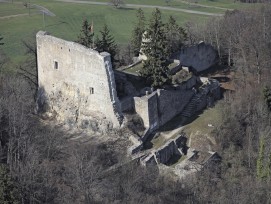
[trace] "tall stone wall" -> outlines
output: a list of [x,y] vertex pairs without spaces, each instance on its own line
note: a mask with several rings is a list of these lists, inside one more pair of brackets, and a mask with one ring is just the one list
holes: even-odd
[[[207,105],[211,107],[215,100],[221,99],[220,90],[220,86],[218,81],[210,79],[203,82],[199,82],[200,78],[192,77],[187,84],[183,84],[178,87],[174,90],[157,89],[157,90],[148,95],[145,95],[141,97],[134,97],[134,101],[135,111],[142,117],[145,127],[149,127],[151,131],[162,126],[168,122],[178,114],[182,114],[187,117],[191,116],[196,112],[204,109]],[[194,87],[197,83],[202,84],[198,91]]]
[[155,92],[151,93],[151,94],[140,97],[134,97],[134,102],[136,114],[137,112],[141,117],[144,123],[144,126],[150,129],[151,130],[157,129],[159,126],[158,109],[157,104],[158,106],[157,97],[157,93]]
[[181,113],[185,106],[187,105],[194,94],[193,90],[169,90],[159,89],[150,94],[140,97],[134,97],[135,112],[140,115],[144,122],[144,126],[150,128],[150,130],[154,130],[160,127],[169,121],[178,114]]
[[39,91],[43,93],[38,95],[44,99],[39,98],[40,101],[44,101],[46,97],[50,112],[55,112],[59,120],[65,120],[69,119],[73,122],[77,122],[81,119],[86,119],[89,117],[97,117],[111,121],[114,127],[119,127],[122,122],[122,114],[120,108],[120,104],[116,92],[116,87],[110,59],[110,54],[106,53],[98,53],[98,52],[76,43],[67,41],[48,35],[44,32],[41,31],[36,34],[37,41],[38,71]]

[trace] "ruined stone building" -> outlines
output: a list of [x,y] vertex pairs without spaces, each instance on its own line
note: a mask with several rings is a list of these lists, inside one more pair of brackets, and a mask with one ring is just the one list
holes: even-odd
[[[137,113],[141,117],[147,132],[151,132],[157,129],[179,114],[189,117],[199,110],[203,109],[210,103],[220,97],[220,90],[219,83],[215,80],[202,80],[198,77],[193,76],[183,83],[168,89],[160,89],[154,90],[147,88],[139,91],[135,91],[132,85],[126,86],[126,96],[119,99],[116,89],[115,75],[111,65],[110,56],[108,53],[100,53],[77,43],[63,40],[49,35],[45,32],[39,31],[37,35],[38,77],[39,84],[38,107],[38,112],[46,112],[48,116],[54,117],[58,120],[73,124],[83,128],[96,128],[97,122],[102,123],[106,122],[107,126],[117,128],[121,126],[124,118],[123,113],[128,111]],[[127,84],[130,82],[124,72],[117,75]],[[196,91],[194,87],[198,87]]]

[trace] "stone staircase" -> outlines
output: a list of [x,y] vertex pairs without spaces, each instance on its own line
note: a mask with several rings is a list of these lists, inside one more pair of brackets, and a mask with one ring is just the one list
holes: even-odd
[[200,99],[200,94],[195,94],[190,101],[185,107],[181,114],[182,116],[186,117],[190,117],[195,113],[197,104]]

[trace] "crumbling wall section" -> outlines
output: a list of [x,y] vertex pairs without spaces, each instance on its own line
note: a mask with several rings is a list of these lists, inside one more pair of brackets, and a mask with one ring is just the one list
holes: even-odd
[[[110,54],[106,53],[101,53],[76,43],[63,40],[49,35],[41,31],[36,34],[37,42],[38,68],[38,74],[39,88],[44,94],[40,94],[43,98],[46,97],[48,107],[47,111],[56,113],[57,120],[78,124],[80,123],[89,124],[88,118],[99,118],[102,120],[110,121],[114,127],[119,127],[122,122],[123,117],[121,111],[120,104],[116,92],[116,87],[110,59]],[[41,110],[40,106],[37,110]]]
[[174,154],[179,155],[181,155],[181,153],[180,153],[174,140],[171,140],[155,152],[155,155],[158,163],[166,164],[171,158]]

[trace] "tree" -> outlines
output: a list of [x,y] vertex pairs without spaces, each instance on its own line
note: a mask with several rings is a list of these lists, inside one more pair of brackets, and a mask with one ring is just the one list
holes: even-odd
[[96,50],[100,52],[107,52],[111,54],[111,58],[112,64],[113,66],[115,62],[116,62],[115,57],[117,50],[117,45],[116,45],[113,37],[110,33],[110,30],[109,30],[107,25],[105,24],[100,32],[101,34],[101,38],[97,37],[96,42]]
[[132,36],[131,44],[133,52],[135,56],[138,56],[139,54],[142,42],[142,37],[145,30],[145,18],[143,10],[140,7],[137,11],[136,15],[137,19],[137,22],[135,26],[133,31]]
[[7,168],[4,164],[0,164],[0,203],[5,204],[14,204],[19,203],[18,199],[16,196],[16,189],[13,182],[11,177]]
[[112,5],[116,8],[122,7],[120,6],[124,4],[125,3],[121,0],[110,0],[110,3],[112,3]]
[[[0,68],[2,68],[2,66],[6,63],[7,57],[6,57],[4,52],[0,49]],[[1,42],[3,39],[4,38],[0,36],[0,41],[0,45],[5,45],[3,44],[5,43]]]
[[90,48],[94,48],[94,44],[93,40],[94,36],[93,23],[91,24],[86,20],[88,19],[84,19],[83,21],[81,30],[79,35],[78,36],[77,42],[85,46]]
[[172,3],[172,0],[165,0],[165,2],[168,6],[170,3],[171,1]]
[[19,66],[19,69],[18,74],[22,75],[32,86],[34,90],[37,90],[38,86],[38,78],[37,59],[37,48],[36,41],[33,41],[34,38],[30,38],[32,39],[28,39],[22,40],[22,42],[26,50],[25,49],[25,54],[27,57],[25,61]]
[[133,54],[132,49],[130,44],[120,47],[119,52],[119,56],[118,58],[120,62],[120,66],[124,66],[122,65],[126,66],[133,63]]
[[165,26],[165,30],[168,44],[169,48],[168,48],[171,54],[175,52],[180,50],[180,49],[187,37],[187,35],[184,29],[176,23],[176,21],[173,16],[170,16],[168,23]]
[[155,9],[150,20],[149,26],[144,34],[145,39],[142,44],[142,52],[146,55],[147,59],[143,63],[143,68],[140,73],[150,83],[152,87],[161,87],[168,79],[168,59],[169,55],[168,48],[167,43],[168,45],[166,34],[164,29],[164,25],[162,22],[161,13],[159,9]]
[[269,110],[271,111],[271,91],[269,87],[265,86],[263,90],[264,99],[266,103]]
[[0,36],[0,45],[2,45],[5,43],[1,42],[3,39],[4,38]]

